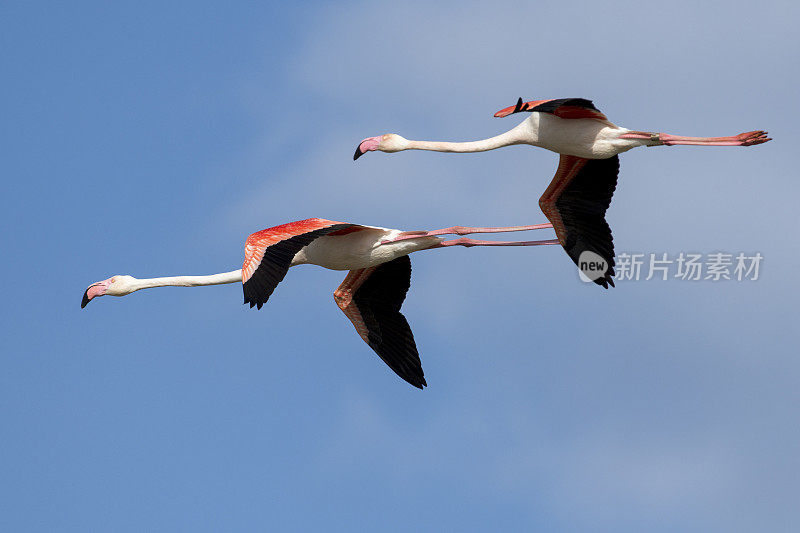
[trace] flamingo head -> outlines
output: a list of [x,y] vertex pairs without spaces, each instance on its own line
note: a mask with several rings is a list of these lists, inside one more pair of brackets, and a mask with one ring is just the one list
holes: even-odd
[[125,296],[139,289],[135,286],[136,279],[131,276],[125,275],[117,275],[105,280],[94,283],[87,288],[83,296],[80,308],[84,308],[93,298],[106,295],[119,296]]
[[353,159],[357,160],[360,156],[369,151],[379,151],[391,153],[407,149],[408,140],[399,135],[390,133],[374,137],[367,138],[361,141],[356,149]]

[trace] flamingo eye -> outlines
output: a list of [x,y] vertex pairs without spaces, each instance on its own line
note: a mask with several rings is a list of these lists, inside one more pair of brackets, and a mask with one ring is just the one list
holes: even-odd
[[113,277],[110,279],[110,283],[114,283],[116,281],[116,277],[117,276]]

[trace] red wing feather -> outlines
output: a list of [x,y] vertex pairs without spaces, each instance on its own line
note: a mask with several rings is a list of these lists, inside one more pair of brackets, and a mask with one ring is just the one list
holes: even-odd
[[511,114],[523,111],[529,111],[531,107],[533,107],[552,101],[550,100],[543,100],[535,101],[523,102],[521,96],[515,105],[507,107],[495,113],[493,117],[501,118],[505,117]]
[[245,245],[245,260],[242,268],[243,282],[247,282],[258,267],[262,259],[265,249],[286,239],[342,223],[318,218],[311,218],[305,220],[292,222],[258,231],[248,236]]
[[570,119],[574,119],[589,118],[594,119],[607,120],[607,117],[599,111],[576,106],[562,106],[553,111],[553,114],[561,118]]
[[361,226],[314,218],[265,229],[250,235],[245,243],[245,259],[242,270],[242,278],[245,303],[249,303],[251,307],[256,306],[260,309],[286,274],[296,253],[319,237],[348,230],[354,227],[361,229]]

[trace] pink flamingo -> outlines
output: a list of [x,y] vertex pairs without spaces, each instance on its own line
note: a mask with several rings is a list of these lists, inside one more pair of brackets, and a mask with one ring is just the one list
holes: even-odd
[[611,231],[604,217],[616,186],[619,167],[618,154],[639,146],[682,145],[715,146],[752,146],[771,140],[764,131],[752,131],[729,137],[687,137],[654,132],[634,131],[615,125],[588,100],[579,98],[544,100],[525,102],[520,98],[516,104],[495,113],[494,117],[504,117],[517,112],[531,112],[530,116],[511,130],[491,138],[469,142],[437,142],[409,140],[393,133],[364,139],[355,150],[354,160],[369,151],[396,152],[406,150],[424,150],[461,153],[481,152],[511,145],[524,144],[541,147],[560,154],[560,161],[555,176],[539,200],[540,207],[552,224],[560,243],[575,263],[581,266],[581,255],[588,251],[599,255],[606,264],[605,273],[593,281],[605,288],[614,285],[614,249]]
[[427,385],[412,332],[400,309],[410,285],[411,265],[408,254],[422,250],[455,246],[528,246],[558,244],[558,240],[522,241],[486,241],[463,237],[445,241],[438,235],[511,232],[550,228],[552,224],[508,227],[466,227],[458,226],[432,231],[405,231],[312,218],[270,228],[251,234],[245,242],[245,259],[241,270],[203,276],[183,276],[139,279],[126,275],[117,275],[89,286],[84,293],[81,304],[82,309],[94,298],[105,295],[124,296],[142,289],[167,286],[202,286],[243,282],[244,304],[260,309],[293,265],[313,264],[334,270],[350,270],[334,294],[335,302],[353,324],[358,334],[398,376],[419,389]]

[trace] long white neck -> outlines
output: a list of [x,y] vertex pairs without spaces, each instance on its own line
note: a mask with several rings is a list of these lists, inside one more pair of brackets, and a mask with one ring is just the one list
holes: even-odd
[[480,152],[491,150],[502,147],[529,142],[526,134],[527,128],[524,121],[513,129],[497,136],[482,140],[465,142],[451,142],[421,141],[409,140],[406,149],[427,150],[432,151],[462,153]]
[[144,279],[136,279],[134,282],[135,290],[139,290],[148,288],[168,286],[183,286],[188,287],[236,283],[242,281],[242,269],[229,272],[210,275],[198,276],[184,276],[164,277]]

